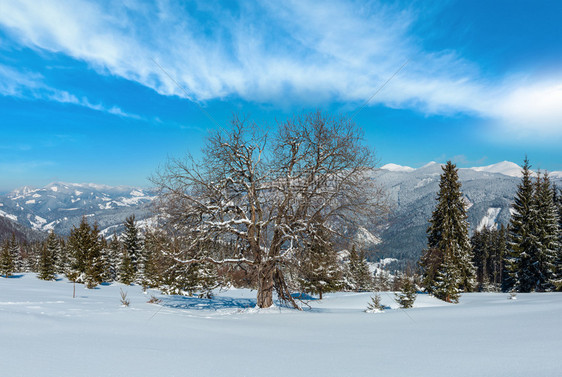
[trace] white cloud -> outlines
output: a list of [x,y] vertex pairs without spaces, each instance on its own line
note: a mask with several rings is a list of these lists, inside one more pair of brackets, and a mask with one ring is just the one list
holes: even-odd
[[26,92],[34,91],[40,87],[39,81],[42,80],[42,76],[36,73],[26,73],[20,72],[13,68],[0,64],[0,93],[5,96],[24,97]]
[[562,78],[558,80],[548,80],[531,83],[522,82],[521,84],[509,88],[493,108],[492,106],[489,110],[492,115],[502,119],[502,123],[506,129],[522,135],[530,136],[538,132],[543,135],[549,135],[560,134],[562,131]]
[[[161,0],[150,3],[143,1],[109,2],[69,1],[4,0],[0,4],[0,25],[9,30],[26,46],[63,53],[88,63],[96,70],[138,82],[165,95],[186,96],[154,63],[153,58],[188,91],[189,97],[199,101],[237,96],[250,101],[280,103],[289,102],[313,105],[332,100],[361,104],[408,59],[408,66],[371,102],[397,108],[413,108],[428,114],[453,114],[462,112],[485,118],[514,130],[525,129],[532,121],[534,129],[547,134],[561,133],[561,79],[532,84],[515,76],[507,77],[503,82],[482,77],[476,64],[465,60],[455,51],[425,51],[416,36],[411,35],[411,26],[419,15],[420,9],[401,9],[379,2],[327,2],[321,4],[304,1],[269,1],[257,3],[243,2],[234,6],[237,10],[229,10],[204,2],[189,3]],[[66,101],[94,108],[88,101],[70,97]]]
[[127,113],[115,106],[109,107],[102,104],[93,104],[85,97],[79,98],[69,92],[53,88],[44,83],[44,79],[42,75],[34,72],[27,72],[19,71],[11,67],[0,64],[0,95],[37,100],[48,100],[63,103],[72,104],[88,108],[94,110],[108,113],[119,116],[137,119],[141,119],[139,115]]

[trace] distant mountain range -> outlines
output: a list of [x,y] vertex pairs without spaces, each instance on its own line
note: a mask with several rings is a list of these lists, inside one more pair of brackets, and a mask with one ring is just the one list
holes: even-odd
[[[97,222],[103,234],[108,236],[122,230],[122,224],[127,216],[135,214],[141,226],[150,224],[154,215],[149,207],[155,197],[154,193],[146,189],[122,186],[118,187],[90,184],[60,183],[50,184],[42,188],[23,187],[0,197],[0,239],[6,236],[6,232],[16,232],[19,238],[36,239],[51,229],[62,235],[68,235],[73,226],[78,225],[83,215],[92,223]],[[392,207],[392,214],[386,222],[368,224],[357,233],[356,240],[373,252],[374,259],[389,258],[416,260],[425,246],[428,221],[434,208],[441,170],[441,164],[431,162],[417,169],[393,164],[386,164],[372,174],[376,182],[386,188]],[[510,207],[520,179],[521,167],[511,162],[506,161],[488,166],[458,169],[467,206],[471,233],[475,230],[509,223]],[[551,178],[562,188],[562,172],[551,172]]]
[[[462,168],[459,170],[471,170],[479,172],[492,173],[496,173],[514,177],[522,177],[521,166],[509,161],[503,161],[495,164],[480,167]],[[403,166],[391,163],[388,163],[379,169],[397,172],[411,172],[419,170],[408,166]],[[553,179],[562,179],[562,171],[549,172],[549,176]],[[430,166],[437,164],[436,162],[432,161],[419,169],[423,169]]]
[[153,194],[145,189],[125,186],[114,187],[102,185],[91,184],[59,183],[50,184],[42,188],[23,187],[0,197],[0,216],[18,223],[33,230],[43,232],[54,230],[57,234],[68,235],[72,227],[79,224],[82,217],[86,216],[92,225],[96,221],[104,234],[111,234],[114,230],[118,231],[128,215],[135,214],[138,220],[145,220],[152,215],[149,207],[154,198]]
[[[375,174],[375,179],[387,189],[393,208],[389,221],[382,226],[371,229],[383,242],[371,248],[377,257],[386,257],[410,260],[417,260],[427,241],[426,234],[429,219],[436,203],[436,195],[439,189],[439,182],[442,171],[440,163],[431,162],[418,169],[392,164],[384,165]],[[521,167],[512,162],[505,161],[488,166],[459,169],[459,176],[462,185],[461,189],[467,204],[470,233],[487,227],[491,228],[501,224],[507,225],[510,218],[510,208],[520,180]],[[549,174],[558,187],[562,187],[562,172],[553,172]]]

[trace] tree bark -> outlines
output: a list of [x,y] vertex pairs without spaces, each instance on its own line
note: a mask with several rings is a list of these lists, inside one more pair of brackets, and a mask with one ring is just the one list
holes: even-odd
[[274,267],[271,263],[262,263],[258,268],[258,282],[257,305],[260,308],[270,308],[273,304],[273,297],[274,281],[273,277]]

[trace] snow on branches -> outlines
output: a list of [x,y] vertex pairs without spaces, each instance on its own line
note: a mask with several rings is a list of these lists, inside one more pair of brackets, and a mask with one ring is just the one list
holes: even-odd
[[[292,262],[296,256],[306,252],[314,242],[329,243],[339,227],[349,229],[361,218],[377,219],[386,211],[386,204],[382,190],[374,185],[371,172],[375,166],[372,151],[363,146],[360,129],[349,119],[330,117],[317,112],[297,117],[281,123],[270,133],[262,131],[262,127],[234,116],[229,129],[217,131],[209,137],[201,159],[172,159],[152,180],[160,190],[158,205],[170,234],[181,240],[183,257],[176,259],[184,263],[208,262],[215,264],[244,264],[253,267],[257,275],[258,307],[270,307],[273,303],[272,295],[274,288],[280,297],[293,303],[286,284],[281,266]],[[235,245],[219,252],[201,249],[201,245],[209,245],[209,241]]]

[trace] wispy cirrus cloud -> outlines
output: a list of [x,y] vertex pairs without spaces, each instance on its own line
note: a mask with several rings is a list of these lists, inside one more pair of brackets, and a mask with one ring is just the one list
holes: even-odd
[[108,107],[100,103],[93,103],[86,97],[78,97],[66,91],[57,89],[45,84],[43,76],[35,72],[20,71],[12,67],[0,64],[0,95],[37,100],[47,100],[62,103],[71,104],[88,108],[92,110],[103,112],[119,116],[137,119],[141,119],[141,117],[135,114],[128,113],[115,106]]
[[[476,63],[468,60],[455,50],[427,51],[411,29],[424,9],[400,7],[382,2],[329,2],[321,4],[304,1],[288,1],[242,2],[225,6],[204,2],[186,3],[178,1],[134,1],[118,2],[5,0],[0,5],[0,26],[12,32],[24,46],[61,53],[86,62],[101,73],[114,75],[135,81],[164,95],[187,96],[154,64],[153,59],[163,66],[189,93],[189,97],[199,101],[236,96],[249,101],[273,103],[305,103],[311,105],[332,101],[361,104],[400,66],[408,59],[408,66],[371,102],[395,108],[415,109],[426,114],[468,114],[490,120],[514,132],[529,132],[531,122],[533,132],[560,135],[562,116],[562,77],[523,77],[514,73],[501,78],[484,76]],[[58,93],[51,99],[96,108],[89,101]],[[120,109],[105,109],[118,114]]]

